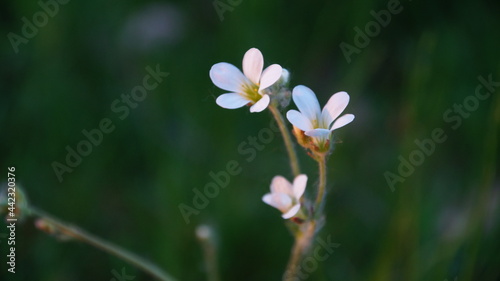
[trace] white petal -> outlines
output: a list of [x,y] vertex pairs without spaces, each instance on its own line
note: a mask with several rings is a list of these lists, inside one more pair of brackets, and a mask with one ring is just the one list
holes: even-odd
[[336,129],[344,126],[348,124],[354,120],[355,116],[352,114],[346,114],[336,120],[333,125],[331,129],[332,131]]
[[300,198],[303,194],[305,190],[307,183],[307,179],[308,181],[307,175],[304,174],[300,174],[302,175],[298,175],[294,180],[293,185],[293,192],[296,199],[299,200]]
[[271,206],[276,208],[276,206],[274,206],[274,203],[273,198],[271,193],[269,193],[265,194],[262,198],[262,201]]
[[263,95],[263,96],[260,100],[250,107],[250,112],[254,113],[255,112],[260,112],[267,108],[270,102],[270,98],[269,95]]
[[293,192],[291,183],[283,177],[281,176],[275,176],[272,180],[270,188],[272,193],[282,193],[286,194],[293,195]]
[[264,62],[262,53],[256,48],[252,48],[246,52],[243,59],[243,71],[246,77],[255,84],[258,85],[262,73],[263,67]]
[[262,200],[267,204],[283,212],[286,212],[289,208],[292,202],[291,198],[290,197],[286,195],[281,193],[275,194],[268,193],[263,196]]
[[250,101],[242,96],[236,93],[229,93],[221,95],[216,99],[216,103],[220,106],[227,109],[234,109],[242,107],[249,103]]
[[284,213],[288,211],[291,208],[292,204],[292,198],[286,194],[280,193],[274,193],[269,195],[271,196],[264,196],[266,201],[265,202]]
[[301,113],[295,110],[289,110],[286,115],[288,120],[292,124],[296,127],[304,131],[308,131],[313,129],[313,126],[310,120]]
[[304,134],[311,137],[320,138],[329,138],[329,133],[330,135],[331,131],[327,129],[317,128],[319,129],[316,129],[304,132],[306,133]]
[[296,204],[285,213],[282,216],[283,219],[287,219],[291,218],[297,214],[297,213],[300,209],[300,204]]
[[263,72],[260,80],[260,84],[259,91],[260,91],[267,88],[277,82],[280,78],[282,74],[282,68],[281,66],[277,64],[273,64],[266,68]]
[[294,87],[292,94],[293,99],[300,112],[311,121],[315,120],[319,117],[320,111],[320,107],[317,99],[313,91],[307,87],[302,85]]
[[243,74],[240,70],[233,65],[228,63],[218,63],[213,65],[209,73],[211,79],[214,84],[221,89],[233,92],[241,92],[242,86],[249,83],[249,81]]
[[338,92],[333,95],[329,100],[323,109],[322,113],[322,117],[324,128],[329,128],[332,121],[336,119],[348,105],[350,97],[346,92]]
[[292,203],[292,199],[288,194],[280,193],[275,193],[277,194],[273,194],[273,200],[280,206],[279,208],[282,212],[287,210],[291,207]]

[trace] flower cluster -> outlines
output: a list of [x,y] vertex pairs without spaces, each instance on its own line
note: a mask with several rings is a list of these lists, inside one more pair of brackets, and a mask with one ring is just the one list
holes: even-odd
[[[269,107],[288,106],[288,101],[283,102],[283,93],[290,92],[282,89],[288,84],[289,72],[276,63],[264,68],[264,61],[262,53],[257,48],[252,48],[245,53],[242,64],[243,72],[233,65],[223,62],[213,65],[209,73],[212,82],[218,87],[229,92],[221,95],[216,99],[216,103],[220,106],[227,109],[234,109],[249,106],[251,112],[260,112]],[[298,85],[292,90],[292,98],[298,110],[289,110],[286,115],[287,119],[293,126],[295,135],[299,144],[311,152],[313,157],[325,156],[330,150],[330,138],[333,131],[346,125],[354,120],[354,114],[347,114],[340,116],[349,103],[349,95],[345,92],[334,93],[322,109],[313,91],[306,86]],[[302,196],[305,190],[307,182],[307,175],[301,174],[295,177],[293,184],[281,176],[275,176],[270,184],[271,192],[263,196],[262,201],[280,210],[284,219],[289,219],[299,216],[301,208]]]

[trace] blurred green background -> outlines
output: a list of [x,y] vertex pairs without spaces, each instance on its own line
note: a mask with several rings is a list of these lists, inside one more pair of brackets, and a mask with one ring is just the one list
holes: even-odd
[[[323,105],[334,92],[346,90],[352,98],[346,112],[356,114],[356,121],[335,133],[336,148],[329,162],[329,178],[325,225],[319,236],[341,244],[307,280],[500,280],[500,180],[498,171],[500,126],[500,87],[464,115],[454,112],[454,105],[473,100],[479,76],[500,82],[500,4],[496,1],[401,1],[400,13],[392,15],[390,23],[370,38],[370,42],[347,60],[339,46],[343,42],[355,46],[356,26],[363,30],[374,17],[369,13],[387,9],[388,1],[335,2],[219,0],[219,15],[212,1],[93,1],[60,3],[57,13],[30,38],[13,48],[8,33],[23,34],[23,16],[33,23],[33,15],[43,9],[36,1],[6,1],[2,6],[0,20],[2,33],[0,78],[1,180],[6,181],[8,166],[16,166],[16,182],[24,187],[34,206],[148,258],[180,280],[206,280],[202,250],[194,232],[199,224],[210,224],[216,233],[221,280],[280,280],[293,242],[278,211],[262,203],[261,196],[268,192],[272,177],[279,174],[291,178],[286,152],[279,134],[249,162],[237,147],[270,123],[269,111],[251,115],[247,109],[225,110],[215,104],[215,97],[225,92],[212,85],[207,72],[216,62],[229,62],[240,68],[243,55],[251,46],[262,50],[266,65],[278,63],[291,71],[291,85],[308,85]],[[122,269],[135,280],[153,280],[147,275],[124,262],[79,242],[62,242],[36,229],[30,219],[16,229],[16,275],[7,272],[5,262],[0,263],[0,280],[112,280]],[[230,160],[238,161],[242,171],[187,225],[177,207],[182,203],[192,205],[193,188],[201,189],[212,180],[208,173],[224,170]],[[71,173],[65,173],[60,183],[51,164],[56,161],[64,164],[68,145],[74,149],[85,138],[81,131],[96,129],[103,118],[111,119],[115,127]],[[390,188],[383,173],[397,173],[400,155],[406,159],[418,148],[414,141],[430,138],[435,127],[443,129],[447,137],[406,179]],[[171,73],[121,121],[111,107],[114,101],[141,84],[147,66]],[[310,177],[308,190],[317,182],[316,164],[299,148],[302,168]],[[458,126],[442,117],[449,110],[463,122]],[[5,261],[7,240],[0,238],[0,261]],[[2,222],[0,234],[8,232]]]

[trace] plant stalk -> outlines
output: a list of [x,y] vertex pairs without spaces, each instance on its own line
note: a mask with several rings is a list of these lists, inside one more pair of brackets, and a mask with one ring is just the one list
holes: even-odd
[[302,231],[297,234],[295,238],[295,242],[291,252],[291,255],[284,275],[282,280],[289,281],[297,280],[299,266],[303,256],[306,255],[312,243],[316,230],[316,220],[310,220],[305,226]]
[[314,210],[315,214],[321,214],[321,210],[325,194],[326,185],[327,179],[326,158],[326,155],[320,155],[322,156],[318,156],[317,163],[318,161],[319,171],[319,181],[317,197],[316,197]]
[[93,246],[101,250],[117,257],[133,265],[154,277],[155,278],[162,281],[174,281],[176,280],[157,266],[134,254],[120,247],[95,236],[80,229],[63,222],[34,207],[30,207],[30,213],[48,223],[50,227],[54,227],[57,232],[55,232],[78,240]]
[[278,108],[275,105],[271,104],[268,107],[276,121],[283,137],[284,142],[286,147],[290,162],[291,169],[294,177],[298,176],[300,173],[300,169],[297,155],[292,141],[290,132],[285,124],[284,118]]

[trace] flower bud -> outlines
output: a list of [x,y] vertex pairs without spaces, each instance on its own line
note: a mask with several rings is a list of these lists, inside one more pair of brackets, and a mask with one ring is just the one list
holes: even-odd
[[23,220],[25,216],[29,215],[28,201],[22,188],[18,184],[11,187],[4,183],[0,188],[0,215],[6,215],[6,218],[15,218],[19,220]]
[[196,235],[198,239],[203,240],[210,240],[213,235],[212,231],[213,232],[211,227],[207,225],[199,225],[196,229]]
[[289,80],[290,78],[290,74],[288,70],[284,68],[283,67],[281,76],[277,83],[279,85],[282,87],[288,87]]
[[291,98],[291,92],[289,89],[285,88],[281,88],[279,92],[276,94],[276,98],[278,103],[281,108],[286,108],[290,104]]
[[40,230],[49,234],[53,235],[57,233],[57,228],[52,224],[43,219],[37,219],[34,224],[36,228]]
[[282,72],[281,76],[275,84],[264,91],[271,96],[273,100],[278,106],[282,108],[286,108],[290,104],[291,98],[291,92],[288,88],[288,83],[290,78],[290,74],[288,70],[282,68]]
[[40,218],[36,220],[34,224],[36,228],[62,241],[67,241],[72,239],[76,237],[71,233],[62,229],[58,228],[54,223],[52,223],[46,219],[42,218]]

